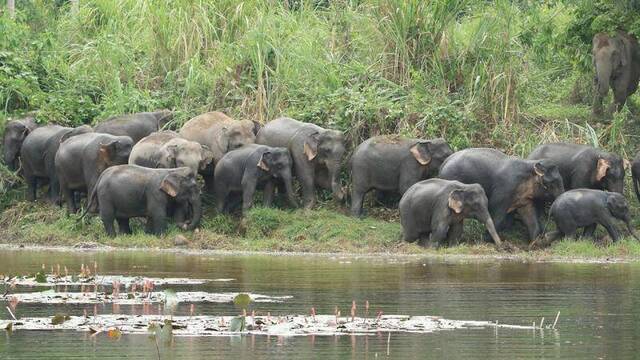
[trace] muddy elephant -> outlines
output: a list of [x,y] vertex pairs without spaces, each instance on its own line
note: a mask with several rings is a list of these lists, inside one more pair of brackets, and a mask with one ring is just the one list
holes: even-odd
[[314,124],[305,123],[289,118],[279,118],[269,122],[260,130],[256,139],[257,143],[275,147],[284,147],[288,149],[293,161],[295,177],[300,181],[302,189],[304,208],[312,208],[316,201],[315,188],[331,189],[333,197],[336,201],[342,201],[345,195],[340,183],[340,174],[343,157],[345,152],[344,137],[341,131],[325,129]]
[[484,223],[495,244],[500,245],[501,241],[498,235],[488,209],[488,199],[482,187],[477,184],[464,184],[459,182],[440,179],[429,179],[414,184],[402,196],[399,207],[404,241],[413,242],[424,236],[426,237],[425,245],[433,248],[446,243],[450,246],[457,246],[463,230],[463,219],[472,218]]
[[634,191],[639,202],[640,200],[640,152],[638,152],[634,158],[631,164],[632,181],[633,183]]
[[640,49],[636,38],[620,30],[616,35],[612,37],[604,33],[599,33],[594,36],[592,43],[592,49],[593,63],[595,70],[594,84],[595,90],[593,105],[593,112],[597,115],[601,115],[603,111],[602,106],[602,102],[611,87],[614,98],[613,111],[620,109],[625,103],[627,98],[636,91],[640,77]]
[[263,145],[250,144],[226,153],[216,166],[214,179],[215,179],[216,206],[219,213],[228,209],[229,195],[235,192],[242,194],[242,208],[243,212],[251,208],[253,204],[254,193],[258,187],[264,185],[264,206],[271,206],[276,186],[281,184],[285,191],[289,204],[293,207],[298,207],[292,185],[292,161],[289,151],[282,147],[271,147]]
[[199,170],[203,170],[212,162],[213,156],[212,152],[207,147],[196,142],[183,139],[178,133],[171,131],[161,131],[153,133],[134,145],[129,158],[129,164],[142,166],[152,168],[173,168],[186,167],[190,168],[193,174],[197,175]]
[[55,156],[61,144],[68,139],[83,134],[90,133],[94,130],[89,126],[85,125],[73,128],[56,125],[47,125],[33,130],[23,143],[20,151],[23,174],[27,188],[26,197],[28,201],[35,201],[38,187],[47,183],[49,184],[49,200],[53,203],[59,203],[59,183],[55,168]]
[[551,161],[547,159],[537,160],[525,160],[509,156],[495,149],[479,148],[472,148],[457,152],[446,159],[440,169],[439,177],[444,179],[455,180],[468,184],[478,183],[482,186],[489,200],[489,209],[497,231],[503,230],[506,216],[516,211],[527,228],[530,241],[535,239],[541,234],[541,226],[539,218],[541,205],[546,201],[551,201],[564,192],[563,181],[557,166]]
[[135,113],[111,117],[95,125],[95,132],[109,134],[117,136],[128,136],[133,140],[134,144],[152,133],[163,129],[166,124],[173,119],[173,113],[169,110],[159,110],[161,111]]
[[147,217],[146,231],[159,236],[166,231],[167,218],[173,208],[187,208],[192,217],[177,224],[185,230],[192,230],[198,226],[202,214],[200,190],[195,177],[190,168],[184,167],[172,169],[154,169],[133,165],[121,165],[108,168],[100,176],[91,194],[87,208],[98,207],[100,216],[108,236],[115,236],[114,219],[118,224],[120,234],[131,234],[129,219],[135,217]]
[[116,136],[108,134],[90,133],[75,136],[61,143],[55,158],[55,164],[56,174],[60,184],[60,189],[70,213],[75,213],[78,208],[74,196],[74,192],[81,192],[90,193],[101,173],[110,166],[127,164],[130,153],[134,143],[129,136]]
[[234,150],[244,145],[255,143],[255,134],[256,126],[253,121],[245,120],[235,120],[218,111],[202,114],[191,119],[184,124],[180,131],[180,135],[184,138],[188,140],[197,142],[208,147],[212,153],[213,159],[212,164],[201,172],[205,180],[207,191],[213,191],[213,179],[215,164],[229,151]]
[[20,163],[21,145],[29,134],[39,126],[32,115],[27,117],[10,121],[5,126],[3,138],[3,159],[6,166],[12,171],[18,170]]
[[395,136],[379,136],[368,139],[358,146],[351,157],[351,176],[352,182],[351,213],[354,217],[362,214],[363,201],[367,192],[373,189],[380,191],[388,191],[397,192],[401,195],[412,185],[422,180],[436,176],[439,168],[445,159],[453,153],[448,144],[442,139],[436,139],[430,140],[406,138]]
[[590,189],[575,189],[564,193],[555,200],[550,209],[550,214],[557,226],[557,231],[551,232],[545,236],[547,241],[552,241],[562,237],[575,237],[578,228],[584,228],[583,237],[593,237],[597,225],[603,225],[613,241],[619,241],[620,233],[616,226],[616,220],[624,221],[628,231],[634,238],[638,239],[632,227],[628,204],[624,196],[620,194]]
[[624,161],[620,156],[588,145],[565,143],[554,143],[538,146],[527,158],[533,160],[549,159],[557,165],[563,180],[565,190],[582,188],[599,189],[623,193],[625,170]]

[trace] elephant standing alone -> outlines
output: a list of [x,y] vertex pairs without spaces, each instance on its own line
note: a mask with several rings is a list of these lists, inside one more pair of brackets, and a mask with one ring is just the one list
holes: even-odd
[[592,43],[593,64],[595,69],[595,76],[594,80],[595,88],[595,92],[593,104],[593,113],[597,115],[603,114],[602,103],[603,99],[607,94],[610,87],[613,91],[614,99],[613,110],[619,110],[625,103],[627,98],[637,90],[638,83],[640,79],[640,49],[636,38],[620,30],[616,35],[612,37],[604,33],[599,33],[594,36]]
[[19,162],[22,144],[29,134],[38,127],[34,117],[29,116],[24,118],[10,121],[6,124],[3,137],[3,156],[4,162],[11,171],[15,171],[19,168],[20,162]]
[[376,136],[365,141],[357,147],[351,159],[352,196],[351,215],[356,216],[361,216],[364,197],[369,190],[374,189],[381,191],[390,191],[399,192],[401,196],[410,186],[420,181],[437,175],[438,170],[445,159],[453,153],[448,144],[442,139],[425,140],[421,139],[410,139],[397,136]]
[[127,163],[133,144],[132,138],[125,136],[115,136],[107,134],[89,133],[73,137],[62,143],[55,157],[55,165],[56,173],[60,183],[60,189],[63,195],[70,213],[76,213],[77,207],[73,194],[74,191],[83,191],[89,194],[92,190],[101,173],[108,167]]
[[344,197],[344,191],[340,184],[340,172],[345,149],[343,132],[323,128],[314,124],[305,123],[289,118],[279,118],[267,123],[259,132],[255,142],[273,147],[283,147],[288,149],[293,160],[294,172],[301,184],[305,209],[314,206],[316,201],[315,188],[318,187],[331,190],[335,200],[342,201]]

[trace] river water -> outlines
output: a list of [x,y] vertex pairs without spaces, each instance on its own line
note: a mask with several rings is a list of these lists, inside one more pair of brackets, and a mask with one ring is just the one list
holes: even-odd
[[[163,347],[160,354],[163,359],[238,358],[378,358],[385,357],[402,359],[447,358],[637,358],[640,350],[640,264],[590,264],[538,263],[490,260],[454,261],[386,256],[369,257],[343,256],[197,255],[147,251],[69,252],[22,250],[0,250],[0,274],[24,274],[37,272],[43,266],[60,265],[78,273],[81,265],[97,263],[99,274],[139,275],[152,277],[233,278],[231,282],[214,282],[201,285],[171,287],[177,290],[201,290],[213,292],[250,292],[268,295],[290,295],[294,297],[283,303],[253,304],[255,311],[273,314],[307,314],[312,306],[321,314],[332,314],[337,305],[343,314],[349,313],[352,301],[358,303],[358,315],[362,316],[365,300],[369,301],[372,314],[380,310],[387,314],[433,315],[462,320],[496,320],[502,323],[530,325],[544,317],[546,323],[553,322],[557,312],[561,314],[555,330],[472,329],[443,331],[427,334],[392,334],[389,341],[386,333],[367,336],[268,337],[264,336],[204,337],[175,337],[171,346]],[[125,335],[118,339],[75,332],[41,332],[16,331],[0,333],[0,359],[60,358],[157,358],[156,342],[146,335]],[[16,316],[50,316],[57,313],[76,315],[94,311],[93,305],[51,305],[17,304]],[[238,313],[232,304],[197,304],[194,313],[206,315],[234,315]],[[134,307],[121,305],[114,310],[121,313],[141,312]],[[175,315],[189,314],[189,305],[179,305]],[[114,312],[112,304],[97,307],[99,313]],[[5,303],[1,303],[0,318],[9,318]]]

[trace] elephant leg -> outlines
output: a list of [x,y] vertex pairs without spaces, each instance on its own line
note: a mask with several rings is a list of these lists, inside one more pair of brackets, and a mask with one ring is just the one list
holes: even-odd
[[61,205],[60,192],[60,185],[57,176],[53,175],[50,175],[49,179],[49,199],[52,204],[57,205]]
[[306,163],[302,164],[296,163],[296,173],[298,177],[301,184],[302,190],[304,209],[310,209],[315,205],[316,201],[315,193],[314,170],[311,164]]
[[603,115],[603,99],[606,95],[608,91],[608,86],[601,87],[598,82],[598,78],[597,75],[594,79],[594,96],[593,100],[592,107],[593,114],[598,115]]
[[32,202],[36,200],[37,184],[37,179],[35,176],[31,175],[24,174],[25,182],[27,186],[26,197],[27,200]]
[[517,211],[528,230],[529,240],[530,242],[535,240],[540,234],[540,225],[538,221],[537,213],[534,204],[530,204],[525,206],[518,209]]
[[160,210],[155,210],[152,214],[152,231],[154,235],[159,236],[165,233],[166,231],[166,213],[162,209]]
[[602,222],[602,224],[606,229],[609,235],[614,242],[617,242],[620,238],[620,234],[614,223],[610,219],[606,219],[606,220]]
[[243,184],[242,199],[242,212],[244,213],[250,209],[253,205],[254,194],[256,189],[256,185],[255,181],[248,181],[247,183]]
[[272,207],[274,196],[276,184],[273,180],[268,180],[265,184],[263,191],[263,206],[268,207]]
[[403,229],[403,240],[406,242],[412,243],[419,239],[420,235],[413,227],[407,226],[403,226],[402,231]]
[[428,241],[424,246],[431,248],[436,248],[442,244],[447,238],[449,231],[449,224],[443,223],[445,224],[439,224],[431,234]]
[[104,226],[106,234],[111,237],[115,237],[116,233],[114,225],[114,212],[112,208],[109,204],[103,204],[100,209],[100,216]]
[[77,208],[75,200],[74,191],[66,186],[67,185],[61,182],[60,184],[60,188],[63,195],[65,201],[67,205],[67,209],[69,213],[75,213],[77,210]]
[[153,221],[152,217],[147,217],[146,220],[145,229],[145,233],[149,234],[153,233]]
[[129,222],[129,218],[117,218],[118,227],[120,234],[130,234],[132,233]]
[[216,188],[216,194],[215,199],[216,205],[216,209],[218,213],[223,213],[225,209],[225,205],[229,192],[228,187],[227,187],[223,185],[218,185]]
[[627,86],[624,86],[624,84],[620,84],[616,83],[613,88],[614,102],[615,106],[613,111],[617,111],[621,110],[625,103],[627,98]]
[[202,174],[203,177],[205,185],[205,192],[210,193],[214,193],[215,189],[214,175],[212,174]]
[[363,203],[365,196],[367,192],[367,189],[355,185],[352,187],[351,204],[351,215],[355,217],[360,217],[363,213]]
[[597,227],[597,224],[594,224],[584,227],[582,236],[585,238],[594,238],[594,234]]
[[462,221],[450,225],[450,227],[447,236],[447,240],[449,247],[453,247],[458,245],[460,239],[463,232],[463,223]]

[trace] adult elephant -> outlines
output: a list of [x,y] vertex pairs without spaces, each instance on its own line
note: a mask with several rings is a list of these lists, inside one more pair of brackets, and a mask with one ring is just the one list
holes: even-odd
[[177,133],[173,131],[161,131],[153,133],[134,145],[129,158],[129,164],[152,168],[171,168],[188,167],[194,175],[197,175],[199,170],[203,170],[212,162],[213,156],[212,152],[207,147],[196,142],[184,139]]
[[133,140],[134,144],[138,142],[143,138],[154,132],[161,130],[173,117],[173,113],[169,110],[164,110],[153,112],[145,112],[122,115],[109,118],[95,126],[95,132],[109,134],[117,136],[128,136]]
[[108,134],[88,133],[73,137],[61,143],[55,158],[55,167],[61,190],[70,213],[75,213],[78,209],[73,195],[74,191],[83,191],[89,194],[92,190],[100,174],[109,167],[114,165],[127,164],[130,153],[134,143],[129,136],[116,136]]
[[54,203],[59,203],[59,184],[57,175],[55,169],[55,156],[61,144],[68,139],[78,135],[92,132],[94,130],[90,126],[84,125],[75,128],[65,127],[57,125],[47,125],[33,130],[23,143],[20,151],[23,174],[27,187],[26,199],[30,201],[35,201],[36,197],[37,189],[40,185],[49,184],[49,200]]
[[19,159],[22,144],[29,134],[39,126],[32,115],[27,117],[10,121],[6,124],[3,139],[3,157],[5,165],[12,171],[16,171],[20,165]]
[[482,187],[477,184],[464,184],[459,182],[440,179],[430,179],[416,183],[405,192],[400,202],[399,208],[404,240],[410,242],[416,241],[422,236],[429,236],[426,245],[432,247],[438,246],[447,241],[449,246],[457,245],[463,230],[463,219],[473,217],[484,224],[496,245],[502,245],[494,225],[488,209],[488,199]]
[[397,192],[401,195],[412,185],[420,181],[437,175],[438,170],[445,159],[453,153],[452,148],[441,138],[429,140],[405,138],[393,135],[391,136],[379,136],[368,139],[358,146],[351,158],[352,196],[351,212],[353,216],[360,216],[362,212],[363,201],[367,192],[372,189]]
[[602,102],[609,90],[609,86],[613,90],[614,100],[614,110],[620,109],[626,101],[626,99],[636,91],[640,77],[640,49],[636,38],[624,32],[620,31],[614,36],[610,36],[605,33],[599,33],[594,36],[592,43],[593,64],[595,69],[595,76],[594,80],[595,88],[595,92],[593,104],[593,110],[594,114],[598,115],[602,114]]
[[314,124],[305,123],[289,118],[282,117],[269,122],[260,130],[256,139],[257,143],[275,147],[283,147],[288,149],[293,159],[295,175],[301,183],[304,205],[306,209],[314,206],[316,201],[315,187],[330,189],[335,200],[342,201],[344,197],[344,192],[340,184],[340,171],[345,149],[343,132],[323,128]]
[[191,119],[184,124],[180,131],[180,135],[185,139],[197,142],[208,147],[212,154],[213,161],[211,165],[201,172],[205,180],[207,190],[212,191],[214,186],[213,182],[214,170],[215,164],[228,152],[247,144],[251,144],[255,142],[255,126],[254,122],[247,120],[235,120],[220,112],[215,111],[202,114]]
[[184,167],[173,169],[154,169],[142,167],[135,165],[118,165],[105,170],[99,178],[91,194],[87,208],[98,207],[106,231],[109,236],[115,236],[116,232],[113,225],[114,220],[118,221],[118,226],[120,234],[131,234],[129,219],[133,217],[147,217],[147,232],[159,235],[166,231],[166,219],[173,208],[189,208],[192,217],[178,222],[178,226],[186,230],[191,230],[197,227],[202,216],[200,190],[191,169]]
[[553,143],[538,146],[527,158],[531,160],[549,159],[556,164],[563,179],[563,183],[566,190],[584,188],[606,190],[623,194],[625,170],[624,161],[620,156],[588,145],[565,143]]
[[632,181],[633,183],[634,191],[639,202],[640,200],[640,152],[638,152],[633,160],[631,164]]
[[489,209],[497,231],[502,231],[506,216],[515,211],[519,214],[521,219],[527,227],[530,241],[535,239],[542,233],[537,209],[540,202],[551,200],[563,193],[564,189],[563,181],[556,165],[551,161],[546,159],[538,160],[525,160],[509,156],[495,149],[481,148],[472,148],[460,151],[447,158],[441,167],[439,177],[444,179],[455,180],[468,184],[478,183],[482,186],[489,200]]

